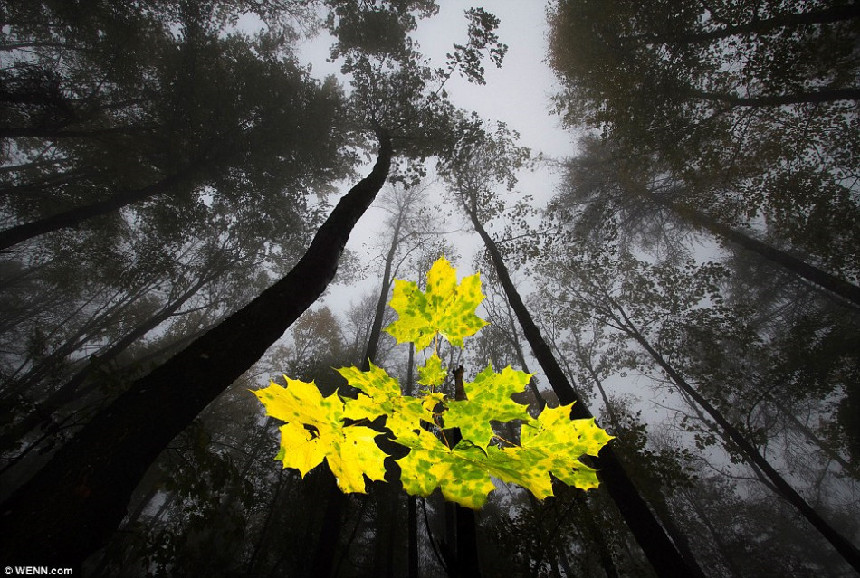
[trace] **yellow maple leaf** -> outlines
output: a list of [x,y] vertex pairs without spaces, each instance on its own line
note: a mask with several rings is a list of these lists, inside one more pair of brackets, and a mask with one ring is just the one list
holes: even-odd
[[385,329],[400,343],[413,342],[418,350],[429,346],[436,334],[440,334],[453,345],[463,347],[463,338],[473,335],[488,323],[475,314],[475,309],[484,300],[479,273],[467,277],[458,285],[456,279],[456,271],[446,259],[440,257],[427,273],[426,292],[418,289],[417,284],[410,281],[396,280],[390,305],[398,314],[398,319]]
[[268,387],[253,392],[266,408],[267,414],[287,423],[281,427],[281,447],[275,459],[282,460],[284,468],[298,469],[302,477],[326,459],[342,492],[366,493],[364,475],[373,480],[383,480],[385,476],[384,460],[387,456],[373,441],[380,433],[363,425],[344,425],[345,411],[344,402],[336,392],[323,399],[315,384],[287,378],[287,388],[273,382]]

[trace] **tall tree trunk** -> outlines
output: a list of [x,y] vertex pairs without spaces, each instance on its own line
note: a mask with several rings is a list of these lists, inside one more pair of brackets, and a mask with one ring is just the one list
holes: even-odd
[[[659,576],[684,578],[704,576],[699,566],[688,564],[667,535],[626,473],[611,447],[607,445],[603,448],[595,461],[599,474],[636,540]],[[508,300],[522,326],[523,332],[537,360],[562,404],[574,403],[570,416],[575,419],[585,419],[593,417],[585,405],[579,399],[527,309],[512,282],[501,255],[493,239],[487,234],[477,216],[477,211],[467,206],[466,210],[476,231],[482,239],[489,253]]]
[[377,161],[371,173],[345,195],[318,231],[304,256],[285,277],[148,375],[134,382],[129,389],[81,430],[42,470],[0,506],[0,526],[4,537],[0,557],[10,562],[61,566],[78,565],[102,545],[122,519],[131,494],[158,454],[219,394],[254,363],[321,294],[337,271],[339,257],[355,224],[373,200],[386,179],[392,155],[390,139],[381,133]]
[[[474,510],[454,503],[452,508],[445,511],[446,515],[453,515],[454,540],[448,544],[453,547],[453,554],[449,568],[449,578],[472,578],[481,576],[478,554],[475,515]],[[462,365],[453,371],[455,388],[455,401],[466,401],[467,397],[464,388],[463,377],[464,369]],[[449,438],[449,443],[452,447],[457,443]]]
[[651,195],[656,202],[697,226],[707,230],[717,237],[738,245],[780,266],[817,286],[827,290],[860,308],[860,287],[809,264],[785,252],[734,229],[718,222],[709,216],[697,210],[659,199]]
[[[418,550],[417,509],[417,497],[410,494],[407,498],[407,516],[408,574],[408,578],[418,578],[419,567]],[[414,395],[414,358],[415,350],[414,343],[410,343],[407,365],[406,390],[406,395]]]
[[364,357],[361,363],[362,371],[369,371],[369,366],[368,362],[375,362],[378,350],[378,343],[380,338],[388,294],[391,284],[392,267],[399,243],[400,239],[400,229],[402,225],[402,219],[398,216],[393,233],[392,240],[386,256],[385,264],[380,292],[377,300],[373,322],[370,331],[367,345]]
[[[696,560],[689,541],[686,535],[675,522],[664,496],[660,491],[659,481],[655,480],[655,489],[647,499],[668,534],[676,546],[679,552],[689,565],[696,565]],[[577,355],[599,391],[615,432],[621,432],[621,421],[611,404],[602,382],[597,374],[589,356],[584,350],[577,336]]]
[[152,131],[155,127],[150,126],[122,126],[98,129],[66,130],[62,127],[8,127],[0,128],[0,138],[38,138],[48,140],[55,140],[69,138],[98,138],[104,136],[115,134],[131,135],[145,131]]
[[[516,356],[520,366],[521,370],[527,373],[531,373],[528,367],[520,340],[514,322],[513,313],[509,302],[505,299],[505,303],[507,310],[507,316],[511,333],[511,341],[514,346]],[[539,410],[543,411],[547,404],[546,400],[541,393],[537,385],[537,378],[533,375],[529,381],[528,386],[535,398]]]
[[21,242],[47,233],[77,226],[88,219],[114,212],[121,208],[153,196],[164,194],[177,187],[187,186],[193,179],[196,171],[190,168],[185,168],[182,172],[166,177],[160,181],[139,189],[125,191],[102,201],[75,208],[35,221],[14,226],[0,232],[0,251],[7,249]]
[[794,489],[742,433],[714,406],[688,383],[662,355],[654,349],[638,329],[631,323],[617,303],[610,301],[620,316],[615,318],[629,336],[633,339],[648,353],[680,390],[691,398],[720,426],[732,443],[736,445],[748,461],[763,473],[781,497],[794,506],[805,519],[816,528],[850,565],[860,572],[860,550],[825,520]]
[[[619,578],[618,570],[612,555],[611,549],[608,544],[604,532],[595,519],[595,517],[592,513],[587,496],[578,493],[573,493],[570,497],[581,518],[584,522],[585,528],[585,533],[594,541],[601,564],[608,578]],[[563,544],[558,544],[559,557],[566,560],[566,555]]]
[[[309,578],[332,576],[337,545],[348,501],[348,497],[339,490],[332,475],[324,477],[329,488],[320,536],[312,560]],[[390,284],[391,267],[397,247],[399,222],[386,259],[383,281],[365,349],[360,365],[361,371],[369,371],[370,363],[374,363],[376,359],[387,295]],[[378,499],[382,500],[386,497],[379,495]],[[377,512],[381,511],[378,503]]]
[[[838,450],[818,435],[806,424],[802,422],[789,408],[773,395],[768,394],[769,400],[786,418],[807,440],[818,448],[827,458],[834,461],[840,465],[846,473],[852,473],[859,468],[851,464],[839,454]],[[855,473],[853,477],[858,477]]]

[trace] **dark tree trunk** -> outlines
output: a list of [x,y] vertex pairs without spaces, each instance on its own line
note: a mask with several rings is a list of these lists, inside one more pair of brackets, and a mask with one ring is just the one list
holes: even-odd
[[353,226],[369,206],[386,179],[392,154],[389,137],[381,135],[377,161],[370,175],[354,186],[342,199],[315,236],[305,255],[285,277],[148,375],[134,382],[126,392],[100,413],[35,476],[0,506],[3,541],[0,552],[7,563],[60,566],[77,565],[102,546],[123,518],[130,496],[150,465],[177,434],[184,430],[211,401],[253,364],[322,293],[337,270],[338,260]]
[[811,91],[774,95],[765,95],[749,97],[742,97],[734,94],[714,93],[692,89],[684,91],[687,95],[705,100],[724,103],[731,107],[769,107],[796,104],[819,104],[842,100],[860,100],[860,88],[852,87],[844,88],[825,88]]
[[[454,547],[448,569],[450,578],[460,578],[481,577],[478,555],[475,515],[472,509],[455,504],[453,508],[445,511],[446,515],[453,515],[454,540],[449,544]],[[462,365],[453,370],[455,390],[455,400],[460,401],[467,400],[463,382],[464,369]],[[448,440],[452,447],[456,442]]]
[[56,127],[10,127],[0,128],[0,138],[38,138],[48,140],[54,140],[70,138],[97,138],[116,134],[125,135],[132,135],[147,131],[153,130],[153,127],[145,127],[123,126],[121,127],[116,127],[97,129],[87,129],[73,130]]
[[18,225],[0,232],[0,251],[7,249],[23,241],[54,231],[77,226],[88,219],[112,213],[125,206],[136,203],[147,198],[168,192],[176,187],[187,186],[192,179],[195,172],[191,168],[184,171],[170,176],[158,182],[143,188],[123,192],[104,200],[84,206],[75,208],[35,221]]
[[337,486],[335,477],[328,468],[321,468],[320,475],[320,484],[327,488],[326,493],[327,498],[320,531],[307,576],[309,578],[329,578],[332,574],[335,562],[342,525],[349,499],[347,495],[340,491]]
[[[337,545],[348,500],[347,496],[342,493],[337,486],[333,476],[325,476],[325,482],[329,487],[327,500],[319,540],[312,558],[312,562],[309,578],[331,576],[335,562]],[[387,255],[382,287],[377,303],[363,358],[360,365],[361,371],[369,371],[369,364],[376,361],[378,346],[388,289],[390,285],[391,266],[397,246],[398,230],[395,235]],[[379,495],[378,499],[383,500],[390,496]],[[380,561],[375,558],[375,564]]]
[[[587,497],[581,494],[573,493],[571,498],[585,524],[585,530],[594,542],[597,548],[598,556],[606,574],[607,578],[619,578],[618,570],[612,556],[611,549],[607,543],[603,530],[595,520],[590,508]],[[565,553],[561,553],[560,557],[565,557]],[[571,492],[577,492],[574,488]]]
[[[608,492],[613,499],[640,547],[659,576],[685,578],[704,576],[699,566],[688,564],[667,535],[626,473],[611,447],[606,445],[594,461]],[[494,241],[486,232],[477,217],[476,211],[466,207],[476,232],[480,235],[489,253],[508,300],[522,326],[523,332],[537,360],[562,404],[574,403],[570,414],[573,419],[585,419],[593,417],[585,405],[581,402],[530,315],[512,281],[502,258]]]
[[36,182],[29,182],[18,185],[13,185],[0,189],[0,196],[4,196],[30,194],[34,194],[48,195],[50,189],[58,188],[64,185],[77,182],[81,182],[93,176],[99,175],[98,171],[87,168],[88,169],[72,170],[48,177]]
[[613,306],[623,318],[616,318],[617,322],[622,323],[626,333],[646,351],[680,389],[697,403],[721,428],[731,442],[737,446],[749,463],[760,470],[780,496],[795,507],[803,517],[819,531],[855,570],[860,571],[860,550],[818,514],[773,467],[770,463],[740,431],[714,406],[691,386],[651,345],[639,331],[624,315],[623,310],[613,302]]
[[398,217],[393,234],[392,241],[386,256],[385,264],[380,292],[377,300],[373,322],[371,326],[366,349],[361,365],[363,371],[369,371],[369,362],[375,363],[378,350],[378,344],[381,333],[388,293],[391,283],[392,268],[399,242],[399,233],[401,225],[401,219]]
[[[36,405],[36,410],[16,424],[0,437],[0,448],[7,447],[29,432],[41,423],[49,423],[54,413],[73,400],[80,387],[89,375],[118,356],[139,339],[171,316],[189,299],[210,280],[207,276],[202,276],[191,288],[168,304],[159,312],[140,324],[101,354],[91,356],[90,361],[54,392],[50,394],[46,400]],[[14,458],[3,470],[5,470],[29,452],[29,448]]]
[[[654,511],[660,520],[667,533],[675,544],[679,552],[690,566],[696,564],[690,543],[686,535],[676,524],[664,497],[657,485],[649,497],[649,501]],[[609,400],[607,393],[586,352],[582,350],[577,339],[577,353],[581,363],[585,368],[599,391],[616,434],[621,431],[621,423]]]
[[[419,567],[418,560],[417,505],[417,496],[408,495],[407,516],[408,570],[408,578],[418,578]],[[410,343],[407,364],[406,390],[405,395],[414,395],[414,360],[415,348],[414,343]]]
[[844,6],[833,6],[826,8],[802,13],[790,14],[783,14],[746,23],[726,26],[708,32],[686,33],[681,29],[677,33],[661,34],[644,34],[627,38],[669,44],[688,44],[706,42],[725,39],[735,35],[750,34],[765,34],[781,28],[794,28],[804,26],[811,26],[853,20],[860,17],[860,6],[855,3]]
[[666,207],[694,224],[707,230],[716,236],[757,254],[808,281],[860,307],[860,287],[813,266],[785,252],[725,225],[699,211],[660,200],[654,199],[660,204]]

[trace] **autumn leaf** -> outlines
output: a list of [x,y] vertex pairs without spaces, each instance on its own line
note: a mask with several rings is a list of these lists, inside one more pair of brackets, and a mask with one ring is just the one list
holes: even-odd
[[[343,492],[365,492],[365,476],[372,480],[385,479],[384,454],[374,442],[379,432],[363,425],[370,421],[384,425],[392,439],[409,450],[398,461],[403,487],[409,494],[427,496],[439,488],[446,499],[471,508],[481,508],[494,487],[493,478],[523,486],[540,499],[553,495],[553,478],[584,490],[598,485],[596,471],[580,460],[585,455],[595,455],[611,437],[591,420],[569,420],[570,406],[547,408],[534,420],[529,416],[526,405],[514,402],[511,396],[524,390],[532,375],[507,367],[497,374],[489,365],[470,382],[463,383],[466,400],[452,400],[441,392],[430,392],[418,397],[402,395],[400,384],[383,369],[371,363],[367,371],[348,366],[337,370],[358,393],[354,399],[333,394],[323,398],[315,385],[287,378],[287,388],[274,384],[255,393],[271,416],[286,422],[281,428],[281,448],[276,457],[286,467],[298,469],[302,476],[326,459]],[[438,333],[457,346],[487,323],[475,316],[475,309],[482,299],[480,276],[466,277],[458,287],[455,269],[444,259],[438,259],[428,273],[427,293],[420,291],[415,283],[397,280],[391,304],[400,316],[387,330],[400,342],[414,341],[419,348],[427,347]],[[418,368],[419,384],[433,388],[443,384],[448,373],[436,351]],[[493,422],[503,422],[521,421],[520,445],[494,435]],[[443,428],[458,428],[462,439],[450,448]]]
[[417,367],[419,378],[417,382],[422,385],[431,387],[443,384],[448,371],[444,368],[441,359],[435,352],[424,364]]
[[407,440],[397,440],[402,444],[410,448],[410,452],[398,461],[401,471],[401,478],[405,491],[411,495],[428,496],[437,488],[441,488],[444,498],[470,508],[482,508],[488,495],[495,488],[485,464],[486,454],[481,449],[467,443],[460,443],[453,449],[447,447],[434,434],[422,430],[417,436]]
[[509,365],[500,373],[493,372],[492,365],[488,367],[476,376],[473,382],[464,382],[464,389],[467,397],[466,401],[449,401],[444,417],[446,427],[459,427],[463,438],[486,450],[494,435],[490,421],[506,422],[516,420],[530,420],[526,405],[515,403],[510,395],[523,392],[532,375],[512,369]]
[[361,392],[355,400],[346,400],[344,416],[353,420],[367,419],[371,420],[386,415],[386,426],[398,439],[408,437],[415,429],[420,429],[422,421],[434,423],[433,408],[445,397],[440,393],[418,398],[410,396],[402,396],[400,387],[397,381],[389,376],[385,370],[370,363],[370,371],[364,372],[355,367],[342,368],[337,370],[350,384]]
[[356,425],[344,426],[345,411],[344,403],[336,392],[324,398],[314,384],[291,379],[286,377],[287,388],[273,382],[268,387],[253,392],[266,408],[268,415],[287,423],[281,427],[281,447],[275,459],[283,461],[283,467],[297,469],[303,477],[326,458],[342,492],[366,493],[364,475],[373,480],[383,480],[385,475],[384,461],[387,455],[379,449],[374,440],[380,433],[365,426]]
[[546,407],[536,420],[522,424],[520,446],[507,447],[502,450],[494,447],[488,448],[489,466],[494,475],[504,481],[521,485],[541,499],[553,495],[550,474],[568,485],[583,489],[598,487],[597,472],[579,459],[584,455],[596,456],[601,448],[613,437],[597,426],[593,418],[574,420],[569,419],[571,404],[554,408]]
[[473,335],[487,323],[475,314],[475,310],[484,298],[481,289],[480,273],[464,278],[458,286],[456,279],[456,271],[445,258],[439,258],[427,273],[426,292],[420,290],[415,282],[396,280],[390,305],[398,314],[398,319],[385,329],[400,343],[413,342],[418,350],[429,346],[436,334],[440,334],[454,346],[463,347],[463,338]]

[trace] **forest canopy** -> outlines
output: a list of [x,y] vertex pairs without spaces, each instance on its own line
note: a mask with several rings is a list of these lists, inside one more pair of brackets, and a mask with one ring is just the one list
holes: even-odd
[[[445,3],[428,0],[31,0],[5,3],[0,12],[0,505],[1,558],[11,567],[70,567],[81,575],[176,576],[849,576],[860,570],[858,488],[860,449],[860,109],[860,8],[853,0],[636,2],[631,0],[552,0],[542,5]],[[467,288],[458,310],[412,315],[452,279],[433,265],[441,255]],[[507,103],[543,58],[549,80],[526,88],[531,108],[494,119],[490,104]],[[513,467],[510,453],[526,454],[543,434],[553,440],[541,459],[565,461],[565,468]],[[357,443],[360,453],[325,454],[333,469],[315,468],[325,435]],[[571,144],[559,154],[532,125],[557,125]],[[374,461],[366,470],[334,466],[343,457]],[[525,65],[521,50],[537,46],[541,56]]]

